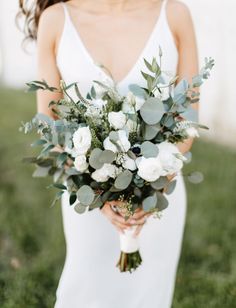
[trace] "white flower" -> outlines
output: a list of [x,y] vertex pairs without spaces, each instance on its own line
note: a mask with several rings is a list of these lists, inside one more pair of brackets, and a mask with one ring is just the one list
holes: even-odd
[[89,127],[81,127],[77,129],[77,130],[73,135],[73,139],[74,147],[76,151],[77,155],[81,155],[86,154],[89,149],[91,146],[92,137],[91,134]]
[[105,150],[109,150],[115,153],[119,152],[118,151],[117,147],[116,146],[113,142],[110,141],[109,137],[107,137],[103,142],[103,146]]
[[93,175],[91,175],[94,180],[98,182],[104,182],[108,181],[109,177],[114,178],[118,175],[119,171],[119,169],[115,166],[111,164],[106,164],[106,163],[99,169],[98,169],[91,174]]
[[102,99],[93,99],[91,102],[92,105],[99,109],[103,109],[101,108],[104,107],[107,103],[107,101]]
[[88,164],[86,160],[86,156],[84,155],[80,155],[76,157],[74,163],[75,168],[80,172],[82,173],[86,171],[88,167]]
[[126,154],[122,153],[120,154],[119,154],[116,160],[117,163],[122,165],[124,167],[122,168],[128,169],[132,171],[136,170],[136,165],[135,161]]
[[168,85],[160,83],[156,86],[161,88],[160,89],[156,89],[153,94],[155,94],[153,95],[163,101],[167,100],[170,96],[170,90]]
[[133,120],[129,119],[128,118],[128,122],[127,120],[125,127],[128,129],[128,132],[135,132],[137,129],[137,122]]
[[[96,97],[97,99],[101,99],[107,90],[108,89],[106,89],[102,86],[99,84],[95,82],[94,81],[93,86],[94,88],[96,93]],[[115,85],[112,79],[107,76],[105,77],[101,77],[100,79],[102,84],[103,84],[107,87],[112,88],[110,89],[114,89]]]
[[109,112],[108,115],[108,120],[111,126],[115,129],[122,129],[124,126],[126,122],[126,118],[125,114],[121,111],[117,112]]
[[129,141],[125,130],[119,130],[118,133],[119,138],[117,142],[117,143],[120,148],[122,152],[126,152],[130,149],[131,145]]
[[140,157],[142,158],[137,159],[136,162],[138,168],[138,172],[137,174],[143,179],[149,182],[153,182],[157,180],[162,174],[162,170],[163,171],[161,163],[158,157],[150,158]]
[[[157,145],[159,149],[159,151],[158,158],[159,158],[163,168],[162,175],[162,176],[171,175],[178,172],[182,169],[183,165],[183,160],[185,160],[184,156],[183,156],[179,150],[174,144],[168,142],[164,142],[162,143]],[[176,156],[177,153],[178,159]]]
[[197,129],[194,127],[190,127],[186,129],[186,133],[188,137],[193,138],[199,137],[199,133]]
[[118,136],[118,140],[114,143],[110,141],[109,137],[106,138],[103,142],[103,146],[105,150],[110,150],[114,152],[114,153],[121,152],[126,152],[130,149],[131,145],[129,141],[125,130],[119,130],[118,132],[117,130]]
[[142,105],[145,103],[145,99],[134,95],[132,92],[128,92],[128,93],[122,105],[122,110],[124,113],[133,114],[134,114],[141,109]]

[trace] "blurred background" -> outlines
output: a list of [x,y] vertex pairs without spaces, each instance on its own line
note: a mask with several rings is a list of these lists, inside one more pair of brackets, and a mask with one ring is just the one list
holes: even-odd
[[[210,131],[204,133],[202,139],[193,145],[193,163],[186,166],[185,173],[195,170],[203,172],[206,180],[197,186],[186,182],[188,193],[188,212],[182,254],[177,279],[173,308],[182,308],[220,307],[229,308],[236,307],[236,222],[236,97],[235,93],[236,45],[236,0],[184,0],[191,10],[195,25],[199,50],[199,64],[203,64],[205,55],[215,58],[216,64],[211,78],[202,88],[200,111],[200,122],[210,127]],[[31,156],[32,152],[28,145],[34,140],[34,136],[26,136],[18,131],[21,121],[28,121],[36,112],[35,96],[25,93],[25,83],[35,78],[35,43],[30,44],[27,48],[27,54],[21,47],[23,36],[16,28],[15,17],[18,7],[18,0],[0,0],[0,101],[1,105],[0,120],[0,247],[0,307],[7,308],[15,307],[20,308],[33,307],[46,308],[53,307],[55,292],[64,261],[65,250],[59,202],[54,208],[49,208],[55,192],[45,188],[50,183],[46,180],[36,179],[32,180],[33,167],[21,163],[22,157]]]

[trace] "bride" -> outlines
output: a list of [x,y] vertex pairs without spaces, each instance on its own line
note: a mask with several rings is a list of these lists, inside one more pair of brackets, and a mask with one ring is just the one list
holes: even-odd
[[[68,1],[52,0],[20,0],[21,11],[26,15],[26,28],[28,38],[37,39],[38,61],[38,79],[44,79],[52,86],[59,87],[61,78],[68,84],[77,81],[82,94],[86,95],[93,80],[109,81],[108,69],[112,75],[121,94],[126,94],[130,83],[145,85],[139,70],[144,69],[143,58],[148,60],[157,55],[159,46],[163,52],[162,69],[176,74],[181,78],[191,79],[198,71],[197,55],[194,31],[189,11],[183,3],[173,0],[72,0]],[[62,213],[67,252],[65,263],[57,291],[56,308],[166,308],[171,307],[177,267],[180,253],[185,220],[186,196],[182,174],[176,175],[177,186],[173,194],[169,196],[169,207],[165,211],[161,220],[148,216],[141,210],[137,211],[133,217],[127,221],[112,207],[119,202],[107,202],[101,210],[95,210],[82,215],[77,214],[69,204],[67,194],[62,197]],[[140,238],[140,249],[143,259],[142,265],[133,273],[120,273],[114,263],[119,254],[118,232],[123,232],[128,226],[136,226],[136,232]],[[48,106],[48,101],[60,99],[60,94],[54,93],[37,92],[38,111],[54,117]],[[181,152],[186,153],[191,147],[193,140],[189,139],[185,144],[177,144]]]

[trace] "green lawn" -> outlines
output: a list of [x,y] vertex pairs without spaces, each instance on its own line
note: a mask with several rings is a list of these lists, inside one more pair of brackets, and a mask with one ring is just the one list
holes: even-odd
[[[31,150],[28,145],[34,138],[18,132],[21,120],[28,121],[35,112],[35,101],[33,96],[18,91],[1,89],[0,94],[1,109],[0,116],[1,125],[0,136],[0,279],[0,308],[49,308],[53,306],[57,284],[62,269],[65,253],[65,248],[62,229],[60,209],[59,203],[53,208],[48,208],[55,192],[45,189],[49,182],[41,179],[32,180],[31,175],[33,170],[32,166],[21,164],[21,158],[31,154]],[[179,268],[173,308],[201,308],[206,307],[223,308],[231,308],[236,307],[236,247],[235,243],[236,235],[236,152],[214,144],[202,141],[195,144],[193,150],[194,158],[192,164],[187,166],[186,170],[201,170],[205,175],[205,181],[198,185],[187,183],[189,198],[188,213],[182,255]]]

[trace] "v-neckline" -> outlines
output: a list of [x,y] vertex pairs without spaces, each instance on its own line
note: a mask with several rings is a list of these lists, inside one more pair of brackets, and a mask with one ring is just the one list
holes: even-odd
[[[158,28],[162,18],[164,8],[164,4],[165,0],[162,0],[162,1],[159,13],[157,19],[154,24],[154,26],[143,47],[136,60],[125,75],[119,81],[115,80],[114,81],[117,87],[118,87],[126,81],[133,72],[138,64],[144,57],[145,53],[149,46]],[[107,73],[99,66],[98,62],[93,59],[90,52],[84,43],[79,32],[75,26],[73,22],[68,9],[66,3],[62,3],[65,8],[67,16],[67,18],[72,28],[84,54],[90,63],[92,63],[97,70],[105,76],[103,77],[110,78],[111,80],[111,76]]]

